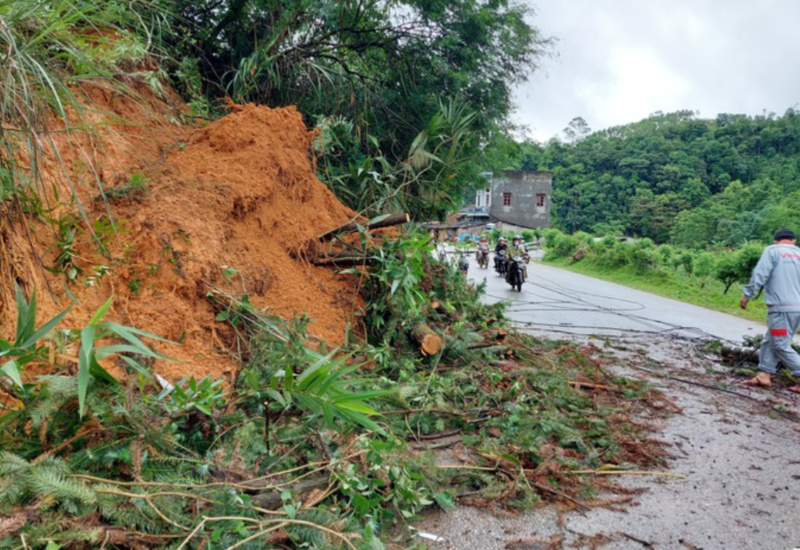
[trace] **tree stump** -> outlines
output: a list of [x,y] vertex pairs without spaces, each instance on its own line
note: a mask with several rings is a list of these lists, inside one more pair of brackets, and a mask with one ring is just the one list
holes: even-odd
[[420,349],[425,356],[437,354],[442,349],[443,343],[442,338],[427,325],[423,323],[419,323],[412,329],[411,334],[414,339],[420,344]]

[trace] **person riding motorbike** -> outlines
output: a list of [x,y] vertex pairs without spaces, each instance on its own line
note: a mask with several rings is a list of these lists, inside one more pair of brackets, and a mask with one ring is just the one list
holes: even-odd
[[485,236],[481,236],[478,245],[477,259],[480,266],[484,268],[488,267],[489,244],[487,239]]
[[[509,260],[515,256],[523,257],[528,254],[527,248],[524,244],[522,235],[515,235],[512,240],[512,244],[506,251],[506,255]],[[527,266],[523,261],[521,265],[523,272],[524,281],[527,279]]]
[[508,247],[506,239],[504,237],[500,237],[495,248],[495,255],[494,259],[495,265],[495,269],[501,274],[503,274],[503,270],[500,263],[505,261],[505,253]]
[[468,259],[465,257],[463,253],[459,254],[458,262],[458,266],[460,271],[465,275],[468,273],[469,263]]

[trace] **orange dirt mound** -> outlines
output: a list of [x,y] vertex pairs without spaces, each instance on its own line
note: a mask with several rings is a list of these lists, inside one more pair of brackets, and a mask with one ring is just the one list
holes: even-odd
[[[290,254],[299,244],[354,217],[316,177],[308,159],[310,135],[295,108],[272,109],[249,105],[196,132],[183,150],[171,153],[150,184],[151,191],[140,205],[130,207],[131,231],[128,241],[132,262],[123,278],[127,287],[136,278],[139,296],[126,295],[125,306],[131,323],[174,340],[183,340],[187,353],[207,355],[211,347],[225,348],[231,343],[218,341],[212,309],[205,297],[209,285],[217,286],[232,293],[247,293],[252,303],[284,317],[306,312],[312,321],[310,331],[333,345],[341,343],[353,311],[353,283],[350,279],[294,258]],[[184,367],[161,365],[162,369],[182,371]],[[237,270],[233,275],[223,273],[226,267]],[[209,374],[216,370],[212,364],[207,366]],[[197,364],[195,357],[183,358]]]
[[[355,278],[309,264],[296,253],[301,243],[356,217],[316,177],[308,156],[311,136],[295,107],[273,109],[248,105],[190,134],[187,140],[159,148],[160,153],[144,171],[149,178],[147,192],[142,196],[112,200],[111,207],[124,232],[110,244],[112,261],[99,254],[87,234],[79,238],[80,262],[86,276],[96,265],[110,264],[110,272],[91,287],[72,282],[68,289],[81,301],[68,318],[68,325],[81,326],[112,293],[116,297],[108,317],[181,343],[177,346],[155,345],[159,351],[180,360],[180,364],[158,361],[153,369],[167,378],[229,374],[237,365],[232,355],[235,343],[226,323],[215,321],[215,313],[206,296],[209,289],[215,286],[231,294],[248,294],[251,303],[285,319],[305,312],[311,320],[309,331],[333,346],[341,343],[356,310],[360,309]],[[42,313],[42,319],[70,303],[64,294]],[[106,213],[101,200],[91,203],[90,218],[99,219]],[[3,311],[0,320],[5,327],[13,311]],[[47,275],[51,282],[60,282],[60,277]]]

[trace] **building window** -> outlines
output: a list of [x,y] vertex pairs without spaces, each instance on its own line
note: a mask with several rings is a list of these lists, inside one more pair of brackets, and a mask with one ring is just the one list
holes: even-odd
[[512,194],[509,192],[504,192],[503,195],[503,206],[511,206],[511,200]]
[[477,196],[476,203],[476,205],[475,206],[479,208],[480,206],[481,208],[481,201],[482,197],[479,193]]
[[544,207],[545,205],[545,201],[546,195],[544,194],[537,194],[536,197],[536,206],[539,207]]

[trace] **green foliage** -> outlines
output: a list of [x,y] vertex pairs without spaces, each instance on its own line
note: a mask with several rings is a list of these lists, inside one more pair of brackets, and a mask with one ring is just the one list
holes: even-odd
[[[386,396],[389,392],[382,390],[374,390],[354,392],[348,388],[364,381],[346,377],[359,369],[359,365],[345,366],[352,359],[346,355],[336,357],[337,349],[307,367],[296,376],[291,365],[287,365],[283,371],[279,371],[271,377],[269,389],[265,390],[265,394],[286,410],[295,402],[305,411],[323,417],[328,428],[334,428],[337,423],[349,423],[359,425],[371,430],[382,432],[381,428],[368,417],[378,413],[365,403],[365,400]],[[255,391],[261,389],[257,383],[250,386]],[[254,377],[245,375],[245,381],[257,380]]]
[[[134,358],[126,354],[145,357],[167,359],[149,349],[139,337],[143,337],[166,341],[156,336],[137,329],[102,320],[111,304],[112,297],[100,307],[86,326],[80,330],[80,349],[78,357],[77,387],[78,409],[82,417],[85,411],[86,397],[89,384],[93,378],[98,378],[112,384],[118,383],[97,361],[117,355],[130,366],[139,370],[143,369]],[[21,377],[21,372],[25,365],[46,354],[48,348],[40,343],[61,321],[69,313],[69,309],[59,314],[36,330],[36,293],[34,289],[30,302],[27,301],[20,287],[15,285],[17,316],[17,327],[14,342],[0,339],[0,359],[5,360],[0,371],[14,382],[21,390],[26,390]],[[98,347],[96,341],[123,340],[122,344],[114,343]]]
[[219,6],[214,0],[170,0],[165,3],[175,15],[174,32],[167,37],[168,48],[181,63],[172,70],[180,79],[180,89],[200,114],[206,111],[208,102],[230,95],[236,102],[252,102],[274,106],[296,104],[308,120],[317,120],[322,131],[321,175],[347,204],[371,214],[392,211],[399,203],[416,218],[439,217],[460,204],[463,195],[484,168],[486,145],[507,138],[513,85],[526,79],[549,44],[529,22],[530,9],[521,3],[460,0],[444,4],[415,0],[387,3],[374,0],[354,4],[343,0],[286,1],[242,0]]
[[[54,153],[62,166],[66,166],[59,153],[59,148],[50,130],[53,114],[62,119],[67,132],[91,130],[91,125],[85,122],[81,84],[102,82],[119,93],[131,94],[124,82],[125,78],[142,78],[149,74],[133,69],[144,61],[148,53],[150,30],[162,12],[148,1],[137,1],[132,3],[59,0],[54,2],[39,0],[19,0],[0,3],[0,48],[6,55],[0,66],[0,151],[0,169],[2,173],[2,196],[4,203],[10,197],[28,197],[33,194],[42,196],[48,191],[42,186],[39,162],[34,161],[47,149]],[[21,156],[31,160],[29,177],[21,177],[22,170],[17,170],[15,164]],[[73,181],[65,167],[60,175],[74,188]],[[18,201],[14,208],[21,209]]]
[[81,272],[80,267],[74,262],[77,255],[75,248],[75,239],[79,226],[80,218],[71,214],[65,214],[56,219],[53,224],[57,233],[57,252],[53,267],[50,270],[54,272],[62,273],[71,281],[75,281]]
[[122,198],[137,199],[146,193],[147,189],[148,179],[145,175],[139,172],[132,173],[127,184],[120,185],[116,187],[104,190],[105,196],[109,199],[120,199]]
[[[406,158],[395,158],[381,151],[379,141],[369,133],[365,138],[354,134],[354,123],[341,118],[321,121],[315,147],[319,154],[318,167],[323,178],[348,206],[368,214],[379,214],[386,211],[408,211],[417,219],[441,218],[460,205],[463,167],[468,160],[464,155],[472,145],[474,138],[472,134],[476,113],[470,112],[465,103],[452,102],[440,104],[439,109],[410,144]],[[364,154],[362,140],[367,144],[368,154]]]
[[430,457],[421,457],[411,462],[405,451],[405,444],[399,439],[391,437],[385,440],[364,440],[368,470],[367,475],[354,464],[347,465],[335,473],[333,477],[344,497],[358,516],[375,518],[381,523],[390,524],[399,520],[411,519],[425,508],[446,497],[446,493],[437,493],[435,489],[435,466]]
[[[430,298],[423,290],[422,283],[426,276],[426,266],[430,264],[433,246],[428,235],[421,233],[417,233],[395,239],[386,239],[375,251],[375,261],[369,268],[363,289],[366,305],[365,322],[370,331],[370,341],[375,344],[392,344],[422,318],[424,310],[430,306]],[[362,232],[362,239],[366,245],[368,237],[366,232]]]
[[555,230],[553,230],[545,233],[547,253],[550,259],[571,257],[578,249],[582,242],[578,237],[561,233]]
[[745,283],[749,280],[753,270],[758,262],[763,251],[763,246],[756,243],[749,243],[738,251],[725,253],[718,260],[714,274],[715,278],[726,286],[724,291],[726,294],[734,283]]
[[36,290],[32,294],[30,302],[27,301],[21,288],[15,282],[15,290],[17,317],[16,333],[13,341],[0,339],[0,359],[3,363],[0,371],[9,378],[19,387],[23,387],[21,373],[25,365],[39,357],[45,352],[45,348],[40,344],[41,340],[51,332],[69,312],[69,309],[62,312],[51,319],[37,329],[36,324]]
[[209,416],[225,407],[225,394],[222,384],[222,380],[214,380],[208,376],[198,382],[193,376],[183,379],[173,386],[169,386],[162,391],[158,397],[165,400],[165,407],[172,416],[191,413],[197,411]]
[[800,219],[794,206],[800,195],[800,115],[795,109],[789,109],[781,116],[770,114],[754,116],[722,114],[711,120],[697,119],[695,112],[656,113],[639,122],[594,132],[567,143],[555,140],[543,145],[525,143],[520,145],[514,168],[548,170],[554,172],[553,215],[560,229],[568,231],[589,230],[598,235],[621,233],[650,238],[659,243],[670,242],[686,248],[700,249],[710,245],[737,246],[752,240],[768,241],[779,227],[800,227]]
[[540,231],[536,230],[537,231],[531,230],[522,230],[521,235],[525,243],[531,243],[537,241],[540,235]]
[[321,417],[328,428],[338,426],[358,426],[380,432],[381,428],[370,417],[378,413],[366,403],[370,400],[385,397],[391,391],[378,389],[353,390],[366,384],[365,380],[351,377],[361,366],[352,364],[352,356],[335,349],[326,353],[315,349],[306,341],[305,320],[289,324],[256,308],[245,299],[238,299],[214,289],[209,296],[222,313],[228,314],[223,318],[218,313],[217,318],[227,320],[235,328],[250,332],[243,344],[248,346],[251,357],[247,366],[239,374],[239,382],[250,391],[240,398],[246,409],[260,415],[265,414],[265,408],[293,412],[296,408],[304,411],[314,423]]

